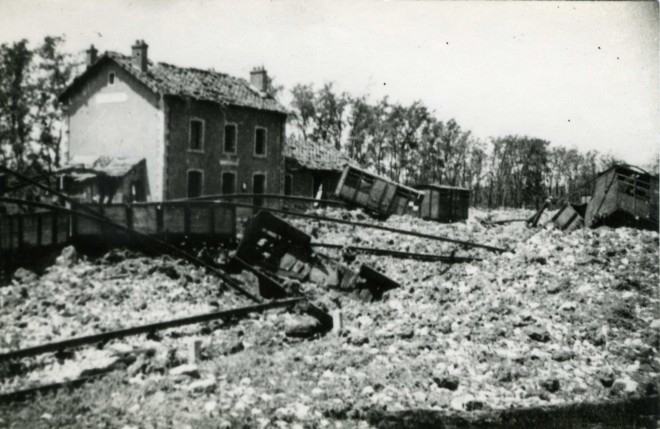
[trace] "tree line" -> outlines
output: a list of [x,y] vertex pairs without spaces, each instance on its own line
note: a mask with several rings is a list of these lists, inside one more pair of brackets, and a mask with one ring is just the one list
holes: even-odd
[[[407,105],[392,101],[387,97],[373,102],[366,96],[354,96],[336,90],[332,83],[326,83],[317,90],[312,84],[298,84],[292,88],[291,114],[288,129],[292,137],[324,143],[344,152],[365,168],[398,182],[409,185],[430,183],[471,188],[472,204],[490,207],[522,207],[537,208],[548,197],[560,198],[568,195],[575,202],[592,191],[593,180],[599,172],[622,162],[614,157],[593,151],[584,152],[559,146],[537,137],[509,135],[482,140],[457,123],[455,119],[441,120],[420,100]],[[657,175],[657,162],[649,164]]]
[[[326,83],[317,89],[311,84],[297,84],[292,88],[288,129],[291,137],[328,144],[345,153],[364,167],[403,184],[433,183],[471,188],[473,204],[486,206],[537,207],[547,196],[588,193],[590,189],[581,189],[582,184],[589,182],[597,173],[619,161],[610,156],[591,151],[585,153],[555,145],[541,138],[526,136],[510,135],[482,140],[453,120],[441,120],[420,100],[407,105],[385,98],[373,102],[367,95],[355,96],[336,90],[333,83]],[[32,48],[26,40],[0,45],[0,164],[30,175],[37,175],[49,172],[61,165],[64,114],[57,98],[71,81],[82,62],[63,50],[64,37],[48,37]],[[282,93],[285,89],[270,81],[270,87],[274,93]],[[653,169],[657,174],[657,163],[652,163]]]

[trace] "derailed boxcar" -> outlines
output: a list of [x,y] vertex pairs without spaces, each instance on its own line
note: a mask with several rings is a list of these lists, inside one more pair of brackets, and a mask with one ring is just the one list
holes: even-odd
[[635,167],[619,165],[611,168],[601,173],[596,180],[594,193],[587,207],[585,218],[585,224],[591,228],[603,225],[612,227],[629,226],[644,229],[658,230],[658,177],[647,173]]
[[368,172],[354,166],[347,166],[344,170],[337,186],[335,193],[338,198],[363,208],[370,213],[379,217],[386,217],[392,214],[406,214],[412,210],[411,206],[418,206],[423,196],[422,192]]
[[432,184],[421,184],[414,187],[424,192],[424,196],[420,208],[420,217],[429,220],[434,220],[439,222],[448,223],[466,220],[468,216],[470,197],[470,190],[465,188]]

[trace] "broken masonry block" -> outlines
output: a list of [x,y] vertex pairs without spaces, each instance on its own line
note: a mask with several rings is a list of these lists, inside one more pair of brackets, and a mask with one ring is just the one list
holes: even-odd
[[343,327],[343,315],[342,310],[338,309],[330,312],[330,314],[332,318],[332,332],[338,334],[342,331]]
[[194,338],[190,338],[188,342],[188,363],[192,365],[197,364],[200,359],[201,349],[201,340]]

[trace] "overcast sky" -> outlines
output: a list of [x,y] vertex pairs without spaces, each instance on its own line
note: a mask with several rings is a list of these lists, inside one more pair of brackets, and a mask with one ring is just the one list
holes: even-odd
[[325,81],[335,81],[337,88],[355,95],[370,94],[374,99],[386,96],[405,104],[420,99],[443,121],[454,117],[462,127],[483,138],[514,134],[534,136],[548,140],[553,144],[611,153],[631,163],[645,164],[657,156],[660,131],[658,55],[658,2],[330,2],[168,1],[0,0],[0,42],[10,42],[23,38],[35,42],[47,35],[66,34],[68,51],[81,51],[93,43],[100,51],[113,50],[128,54],[135,39],[144,39],[149,45],[149,56],[153,60],[220,71],[247,78],[253,65],[264,65],[277,82],[289,89],[297,83],[314,83],[317,88]]

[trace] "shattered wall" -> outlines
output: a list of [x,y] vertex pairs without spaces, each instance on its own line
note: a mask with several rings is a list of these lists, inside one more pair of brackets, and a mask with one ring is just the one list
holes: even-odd
[[[147,170],[149,177],[149,193],[153,200],[162,200],[162,148],[163,144],[162,115],[158,97],[122,69],[114,64],[109,64],[97,71],[72,98],[67,109],[68,117],[68,156],[86,155],[145,158],[147,162]],[[114,84],[110,85],[108,81],[108,73],[115,73]]]

